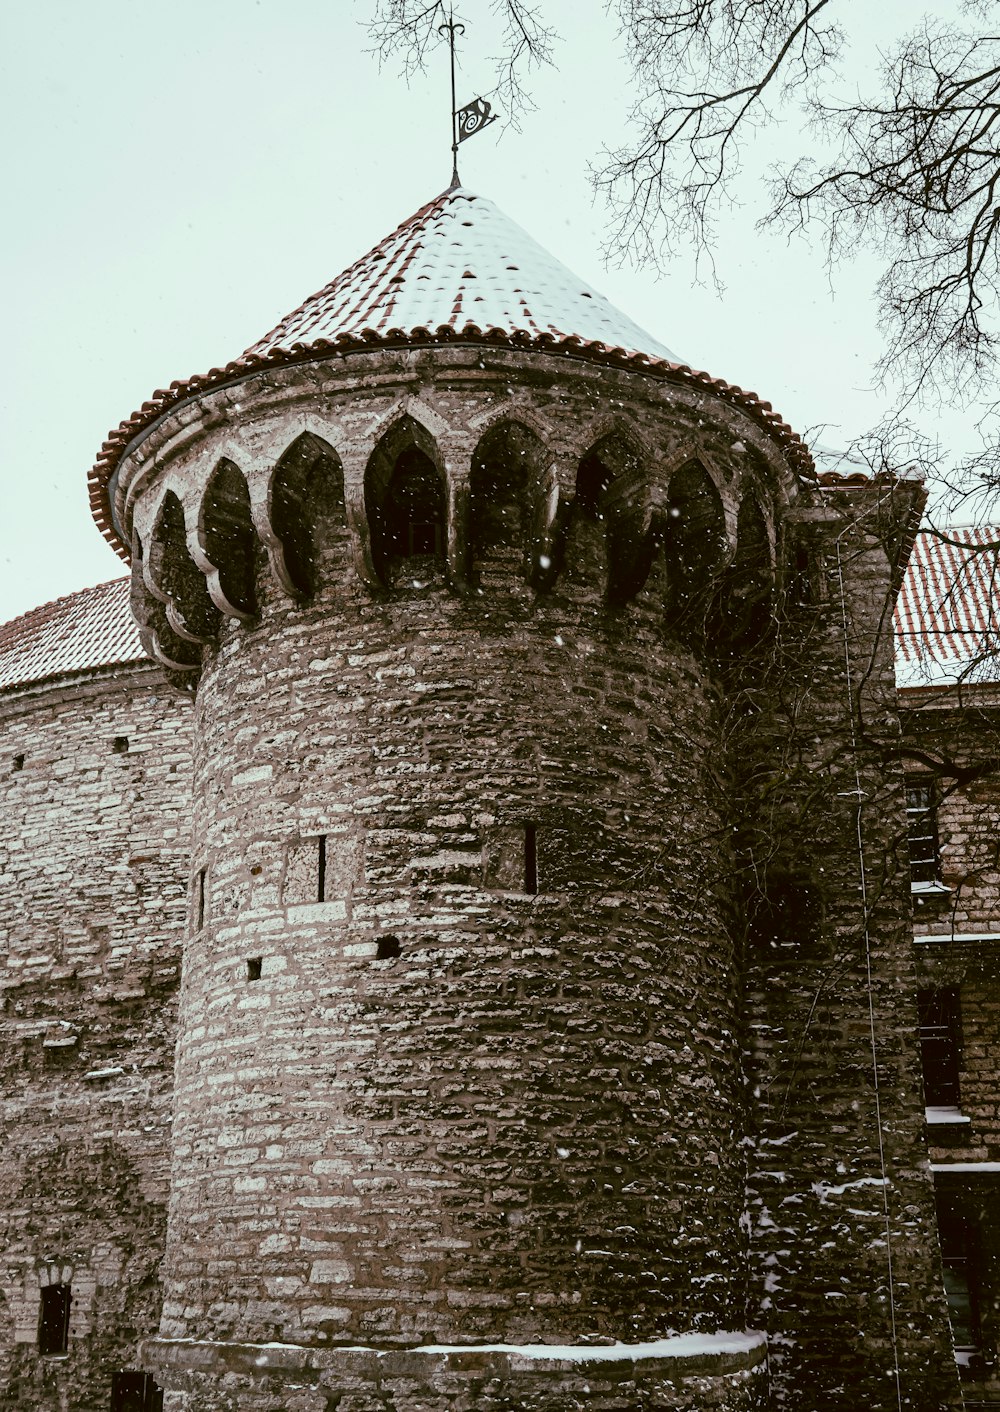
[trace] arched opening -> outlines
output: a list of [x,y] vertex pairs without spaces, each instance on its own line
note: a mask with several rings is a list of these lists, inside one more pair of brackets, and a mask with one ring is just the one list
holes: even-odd
[[423,567],[443,568],[446,536],[445,484],[433,438],[412,418],[406,415],[389,430],[372,453],[365,475],[365,497],[373,558],[377,572],[386,581],[393,579],[402,561],[421,560]]
[[720,630],[730,654],[742,653],[748,647],[760,641],[773,621],[773,576],[770,540],[764,515],[754,497],[748,493],[741,503],[737,524],[737,548],[725,576],[719,598]]
[[150,538],[147,575],[155,590],[167,599],[167,619],[179,637],[198,643],[210,640],[217,634],[220,623],[220,613],[211,600],[204,574],[198,569],[188,549],[183,508],[176,494],[169,489],[163,497]]
[[565,567],[567,581],[594,585],[605,582],[609,575],[609,558],[607,540],[610,520],[625,512],[624,507],[612,507],[607,496],[613,485],[637,481],[643,467],[640,455],[622,435],[614,431],[599,439],[580,460],[577,473],[575,494],[566,538]]
[[544,470],[547,459],[546,447],[536,435],[521,423],[506,420],[488,429],[477,446],[472,459],[469,493],[469,541],[470,567],[473,574],[504,577],[512,573],[527,576],[532,572],[535,546],[541,543],[545,532],[546,488]]
[[280,563],[275,564],[276,574],[290,592],[308,598],[316,593],[324,576],[323,567],[337,541],[346,535],[346,522],[343,468],[334,450],[316,435],[307,432],[299,436],[278,459],[271,482],[269,501],[270,524],[279,545]]
[[145,580],[144,569],[145,549],[138,531],[134,531],[132,542],[132,570],[130,582],[130,607],[138,628],[141,642],[148,655],[166,669],[169,675],[178,674],[178,684],[201,666],[201,650],[190,639],[184,640],[176,634],[167,621],[165,605],[152,594]]
[[704,635],[706,615],[714,592],[720,587],[720,574],[727,548],[724,511],[719,493],[712,479],[699,460],[693,458],[679,468],[670,479],[667,510],[662,529],[667,575],[667,607],[672,623],[682,636],[701,639]]
[[209,586],[213,599],[221,610],[231,616],[246,618],[254,616],[258,609],[255,587],[255,564],[257,539],[252,521],[249,491],[243,474],[233,462],[224,458],[219,463],[209,480],[203,500],[200,519],[202,547],[215,572]]

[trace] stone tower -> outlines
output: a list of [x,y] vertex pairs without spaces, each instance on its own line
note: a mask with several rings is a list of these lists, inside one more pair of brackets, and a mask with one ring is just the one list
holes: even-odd
[[[488,201],[458,187],[435,199],[234,363],[158,393],[107,442],[92,483],[97,521],[133,565],[133,608],[149,652],[196,701],[190,929],[184,948],[162,1333],[143,1350],[172,1410],[753,1407],[792,1387],[795,1407],[833,1407],[846,1386],[877,1407],[938,1407],[953,1383],[921,1156],[914,1057],[905,1027],[906,912],[901,878],[881,879],[877,945],[858,929],[857,835],[888,836],[901,804],[893,765],[850,724],[893,687],[882,623],[920,502],[912,485],[818,481],[806,448],[759,398],[688,368],[554,260]],[[785,776],[781,682],[794,681],[806,740],[838,741],[823,801],[802,803]],[[860,974],[893,1041],[872,1089]],[[841,984],[813,1033],[815,979],[836,961]],[[863,1221],[845,1214],[867,1187],[893,1196]],[[883,1245],[904,1266],[883,1290]],[[871,802],[858,828],[851,790]]]

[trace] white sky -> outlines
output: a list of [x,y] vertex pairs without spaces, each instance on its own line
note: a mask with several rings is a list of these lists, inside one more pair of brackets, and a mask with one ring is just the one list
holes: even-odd
[[[0,619],[123,571],[88,515],[86,474],[107,432],[160,386],[230,360],[450,182],[448,77],[445,51],[432,56],[429,74],[407,87],[395,71],[379,71],[362,26],[369,0],[45,0],[7,1],[0,9],[0,117],[6,137],[2,155],[4,310],[0,439],[5,534],[0,552]],[[802,434],[821,424],[826,444],[843,445],[875,423],[892,398],[872,390],[871,366],[881,347],[870,295],[878,264],[863,253],[830,284],[818,250],[754,231],[757,178],[745,182],[745,204],[731,211],[716,250],[725,293],[694,281],[693,261],[679,257],[660,281],[647,271],[605,270],[599,257],[605,216],[587,185],[587,163],[622,132],[630,86],[611,21],[599,0],[545,0],[563,33],[558,70],[541,73],[520,134],[497,125],[461,147],[462,184],[489,196],[560,259],[693,365],[759,392]],[[467,0],[458,103],[490,90],[495,43],[486,0]],[[847,22],[860,37],[851,63],[862,66],[877,44],[918,17],[911,5],[893,0],[871,15],[868,0],[839,0]],[[956,446],[965,437],[964,419],[923,416],[923,425]],[[794,131],[782,139],[793,152],[800,140]]]

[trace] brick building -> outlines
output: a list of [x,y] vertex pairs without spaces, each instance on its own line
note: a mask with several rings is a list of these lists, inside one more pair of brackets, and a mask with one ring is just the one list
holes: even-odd
[[[907,480],[818,472],[805,446],[759,397],[689,368],[546,253],[489,202],[460,188],[443,193],[233,363],[159,392],[107,440],[90,482],[97,524],[131,566],[131,576],[46,606],[0,629],[3,1078],[8,1137],[0,1159],[0,1389],[13,1409],[360,1412],[364,1409],[943,1408],[992,1389],[991,1067],[997,995],[988,958],[995,875],[977,808],[990,806],[990,686],[905,685],[901,735],[890,624],[924,501]],[[911,659],[939,629],[928,597],[907,593]]]

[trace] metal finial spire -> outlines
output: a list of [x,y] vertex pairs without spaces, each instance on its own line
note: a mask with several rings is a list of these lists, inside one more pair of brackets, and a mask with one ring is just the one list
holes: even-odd
[[456,34],[464,33],[464,25],[454,20],[453,7],[449,7],[448,19],[437,28],[439,33],[448,33],[450,46],[452,146],[453,167],[450,190],[460,186],[458,167],[458,145],[463,141],[497,119],[491,112],[491,104],[480,96],[459,110],[456,106],[455,63],[455,46]]
[[455,22],[453,8],[449,8],[449,19],[439,26],[439,34],[448,31],[450,54],[451,94],[451,123],[453,167],[450,190],[456,188],[460,185],[457,159],[459,142],[457,125],[455,71],[455,43],[456,33],[464,33],[464,25]]

